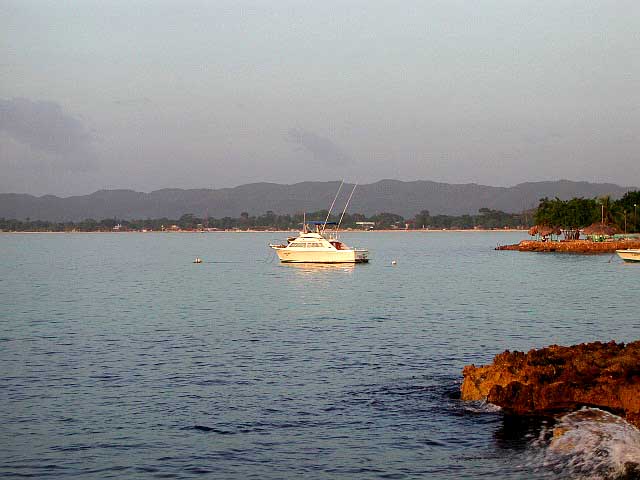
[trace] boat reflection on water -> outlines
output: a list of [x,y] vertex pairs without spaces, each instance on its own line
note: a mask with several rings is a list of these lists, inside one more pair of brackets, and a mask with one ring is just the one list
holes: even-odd
[[299,263],[281,263],[280,266],[288,268],[293,268],[298,273],[304,275],[315,275],[323,273],[335,272],[352,273],[355,269],[355,263],[333,263],[329,264]]

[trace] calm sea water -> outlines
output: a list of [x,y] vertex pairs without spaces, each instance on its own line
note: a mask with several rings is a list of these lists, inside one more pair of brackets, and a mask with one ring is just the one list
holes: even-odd
[[[552,475],[530,455],[530,444],[540,427],[536,422],[517,422],[486,406],[466,404],[457,398],[463,365],[488,363],[500,351],[600,340],[632,341],[639,338],[638,292],[640,266],[624,264],[615,257],[495,252],[493,246],[523,239],[519,233],[368,233],[343,234],[346,243],[371,249],[370,265],[326,267],[280,265],[266,245],[287,234],[0,234],[0,477],[13,478],[27,476],[65,478],[300,478],[541,478]],[[190,263],[198,255],[204,264]]]

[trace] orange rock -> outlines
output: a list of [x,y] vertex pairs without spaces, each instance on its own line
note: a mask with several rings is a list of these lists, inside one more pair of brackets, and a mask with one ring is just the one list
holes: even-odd
[[522,240],[519,244],[499,246],[495,250],[509,250],[531,252],[550,252],[569,253],[596,254],[613,253],[618,249],[635,249],[640,248],[640,240],[626,240],[599,242],[595,242],[587,240],[557,241],[550,241],[544,242],[537,240]]
[[466,400],[479,400],[484,398],[510,412],[518,414],[540,414],[560,412],[574,409],[584,405],[599,407],[626,417],[628,421],[640,427],[640,340],[629,344],[611,342],[607,343],[597,342],[566,347],[554,345],[538,350],[532,350],[527,353],[506,351],[496,356],[492,365],[477,367],[473,365],[464,367],[463,374],[464,378],[461,388],[461,399]]

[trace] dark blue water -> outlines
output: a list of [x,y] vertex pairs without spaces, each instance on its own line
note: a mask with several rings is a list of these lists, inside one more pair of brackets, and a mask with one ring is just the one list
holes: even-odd
[[[583,256],[493,251],[495,244],[521,240],[521,233],[408,233],[344,234],[347,243],[370,248],[372,263],[353,267],[315,267],[278,264],[266,244],[287,234],[0,234],[0,477],[109,478],[391,478],[542,478],[549,474],[527,452],[540,424],[510,420],[491,408],[461,402],[457,396],[463,365],[488,363],[500,351],[599,340],[631,341],[639,338],[638,291],[640,268],[606,256]],[[190,263],[199,255],[205,264]]]

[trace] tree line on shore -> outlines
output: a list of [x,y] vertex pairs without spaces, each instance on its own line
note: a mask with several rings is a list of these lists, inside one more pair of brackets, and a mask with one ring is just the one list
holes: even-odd
[[631,233],[640,231],[640,191],[630,191],[618,200],[613,201],[607,196],[595,199],[575,198],[565,201],[558,198],[553,199],[545,198],[541,199],[534,216],[536,225],[545,225],[567,229],[579,229],[598,222],[617,226],[619,230]]
[[[618,226],[621,231],[640,232],[640,191],[629,191],[621,199],[613,201],[608,197],[590,199],[578,198],[566,200],[542,198],[536,210],[519,213],[509,213],[482,207],[476,215],[431,215],[428,210],[423,210],[413,217],[407,219],[397,214],[384,212],[369,216],[359,213],[345,213],[340,228],[351,229],[367,228],[366,222],[378,229],[466,229],[527,228],[535,224],[546,225],[568,229],[579,229],[599,221]],[[242,212],[239,217],[212,218],[185,214],[178,219],[163,218],[130,220],[110,218],[100,220],[88,219],[76,222],[55,222],[29,219],[21,220],[0,218],[0,231],[52,232],[81,231],[146,230],[150,231],[215,229],[220,230],[295,230],[300,228],[305,217],[304,213],[279,215],[270,210],[261,215],[251,215],[247,212]],[[326,209],[306,214],[306,221],[324,221],[329,213]],[[340,222],[339,215],[329,215],[329,221]]]
[[[99,220],[87,219],[77,222],[54,222],[28,219],[22,220],[0,218],[0,230],[5,231],[52,232],[81,231],[146,230],[150,231],[215,229],[220,230],[259,230],[263,229],[290,230],[300,229],[304,218],[308,221],[323,221],[327,218],[328,210],[320,210],[306,214],[280,215],[268,210],[265,214],[253,216],[246,212],[242,212],[239,217],[226,217],[222,218],[200,217],[190,214],[183,215],[178,219],[161,218],[128,220],[113,218]],[[526,228],[534,218],[531,213],[514,214],[486,208],[482,208],[477,215],[431,215],[428,210],[423,210],[413,218],[407,219],[398,214],[383,212],[368,217],[364,214],[356,213],[351,214],[345,213],[341,223],[341,228],[362,229],[368,226],[366,222],[378,229],[463,229]],[[329,215],[329,222],[339,222],[340,218],[336,215]]]

